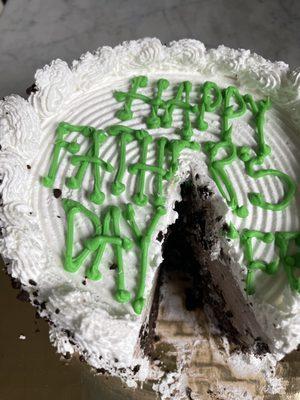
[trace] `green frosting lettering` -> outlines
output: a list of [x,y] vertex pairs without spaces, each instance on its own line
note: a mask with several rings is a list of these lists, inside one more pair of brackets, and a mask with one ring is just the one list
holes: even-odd
[[[76,201],[68,199],[63,199],[63,206],[66,214],[67,224],[66,249],[64,266],[67,271],[71,272],[75,272],[79,269],[90,254],[95,253],[92,262],[86,272],[86,276],[92,280],[99,280],[103,277],[99,270],[100,265],[106,246],[109,244],[113,246],[118,270],[116,281],[117,288],[115,298],[119,302],[124,303],[130,301],[130,294],[125,288],[125,278],[122,251],[129,251],[132,247],[132,241],[126,237],[121,237],[120,228],[120,224],[121,210],[115,206],[110,206],[104,217],[103,226],[101,224],[98,216]],[[81,213],[90,220],[94,228],[95,234],[84,241],[82,251],[75,257],[73,257],[74,245],[74,229],[75,217],[77,213]],[[113,232],[111,235],[111,229]]]
[[148,265],[149,247],[152,240],[153,234],[156,229],[159,222],[162,216],[166,214],[166,209],[160,206],[155,209],[155,213],[150,222],[149,225],[143,234],[141,232],[135,220],[135,213],[132,205],[128,204],[125,212],[124,213],[124,217],[127,221],[135,238],[137,246],[139,247],[141,255],[140,258],[140,270],[138,286],[137,292],[134,301],[132,302],[134,310],[137,314],[141,314],[143,308],[145,304],[145,300],[144,296]]
[[238,151],[240,159],[244,162],[246,171],[248,175],[255,179],[263,178],[269,176],[275,177],[281,180],[284,187],[284,197],[277,203],[271,203],[266,201],[260,193],[254,193],[252,192],[248,194],[249,201],[255,206],[274,211],[282,211],[288,207],[295,195],[296,191],[296,183],[286,174],[277,170],[268,168],[262,169],[255,169],[259,166],[262,166],[265,160],[271,153],[271,149],[265,142],[264,126],[265,122],[265,114],[271,105],[270,99],[260,101],[257,104],[250,95],[246,95],[245,98],[255,117],[256,128],[257,148],[254,156],[251,156],[252,151],[250,147],[246,146],[242,146]]
[[245,258],[247,263],[248,269],[246,280],[246,292],[249,296],[255,293],[254,279],[255,277],[255,271],[260,270],[270,275],[276,274],[279,268],[279,258],[276,258],[276,260],[269,263],[262,260],[254,260],[253,247],[253,238],[260,240],[267,244],[273,243],[275,239],[275,235],[272,233],[264,233],[259,231],[244,229],[241,235],[241,242],[245,249]]
[[[92,193],[89,194],[89,199],[96,204],[102,204],[105,197],[101,189],[100,167],[105,171],[111,173],[114,169],[112,165],[99,157],[100,146],[107,138],[107,136],[103,130],[98,130],[95,128],[87,126],[77,126],[63,122],[58,125],[56,132],[56,140],[49,171],[47,176],[42,178],[43,185],[47,187],[53,187],[54,182],[61,162],[63,157],[59,153],[64,149],[71,153],[70,161],[73,166],[78,168],[74,176],[66,178],[66,186],[72,189],[78,189],[82,187],[82,183],[88,167],[91,163],[92,171],[92,175],[94,179],[94,185]],[[84,155],[77,155],[80,149],[80,145],[76,141],[68,142],[64,139],[65,136],[74,132],[79,133],[88,138],[92,143]]]

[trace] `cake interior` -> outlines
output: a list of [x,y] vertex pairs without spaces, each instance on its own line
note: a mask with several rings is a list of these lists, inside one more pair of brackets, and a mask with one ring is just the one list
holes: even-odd
[[[145,354],[156,357],[155,344],[159,339],[156,330],[156,324],[162,299],[164,286],[173,281],[179,281],[183,304],[187,313],[200,309],[205,315],[213,334],[222,337],[226,337],[232,350],[247,352],[252,351],[256,354],[263,354],[269,351],[251,308],[251,303],[245,300],[230,273],[230,261],[221,245],[227,242],[226,235],[227,226],[222,215],[218,215],[215,205],[213,192],[207,187],[197,183],[197,175],[194,179],[190,178],[181,184],[181,201],[174,204],[178,217],[174,224],[169,226],[166,234],[159,232],[157,239],[162,242],[163,256],[164,260],[161,264],[148,324],[141,330],[141,346]],[[211,261],[211,255],[216,247],[220,248],[218,257],[215,261]],[[238,299],[241,303],[237,307],[233,307],[234,301]],[[228,301],[228,297],[231,292],[233,301]],[[241,313],[245,314],[241,319]]]

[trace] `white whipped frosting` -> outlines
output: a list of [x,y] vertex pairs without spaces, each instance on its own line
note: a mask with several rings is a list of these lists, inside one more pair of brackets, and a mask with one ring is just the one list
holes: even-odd
[[[96,368],[104,367],[115,375],[114,367],[121,368],[142,364],[140,372],[134,376],[126,374],[127,383],[134,385],[134,380],[147,378],[147,362],[141,358],[137,345],[140,329],[148,313],[148,306],[140,317],[135,315],[130,305],[121,305],[114,300],[115,272],[109,269],[113,259],[113,252],[106,252],[101,268],[103,281],[82,283],[85,273],[83,267],[74,275],[63,270],[62,260],[65,244],[65,218],[60,199],[54,197],[51,189],[44,188],[39,181],[40,177],[47,174],[54,142],[56,126],[60,121],[103,128],[120,122],[114,115],[121,106],[113,97],[113,90],[128,90],[130,76],[147,75],[151,83],[164,76],[172,83],[164,94],[167,98],[176,84],[189,79],[193,84],[192,100],[197,98],[196,90],[202,82],[213,80],[223,88],[233,83],[243,93],[253,94],[255,98],[271,97],[274,106],[267,113],[266,140],[273,150],[268,166],[288,173],[299,185],[300,163],[297,158],[300,147],[300,71],[291,71],[284,62],[272,63],[246,50],[233,50],[222,46],[207,51],[201,42],[194,40],[181,40],[164,47],[158,39],[145,39],[124,43],[114,48],[102,47],[92,54],[86,53],[70,67],[64,61],[56,60],[36,73],[35,82],[38,91],[32,94],[27,101],[13,94],[0,102],[0,130],[1,134],[0,171],[3,181],[1,187],[3,202],[1,216],[2,235],[0,250],[4,258],[10,260],[9,272],[31,293],[38,288],[40,301],[46,301],[46,308],[41,315],[49,315],[54,324],[51,328],[50,337],[60,353],[79,351]],[[278,358],[297,347],[300,342],[300,296],[291,292],[284,273],[280,272],[275,278],[260,273],[256,294],[251,299],[258,320]],[[179,172],[173,181],[165,186],[168,213],[160,222],[153,237],[150,249],[150,263],[145,295],[150,295],[158,266],[161,262],[161,243],[155,239],[158,232],[167,230],[168,225],[176,219],[176,213],[173,209],[175,201],[180,199],[180,183],[190,173],[200,173],[203,183],[208,183],[222,202],[214,184],[209,178],[203,152],[196,153],[188,150],[182,153]],[[242,220],[236,217],[225,207],[228,221],[232,221],[240,229],[247,228],[265,231],[281,231],[300,230],[300,196],[298,187],[297,196],[285,211],[276,213],[253,207],[248,202],[249,216]],[[241,162],[236,162],[230,172],[240,202],[245,204],[248,190],[261,193],[270,201],[277,201],[282,192],[281,183],[276,180],[260,179],[256,181],[246,176]],[[63,196],[75,199],[90,207],[83,191],[71,191],[63,184],[65,175],[71,175],[72,169],[65,158],[60,168],[54,187],[62,190]],[[233,122],[233,140],[238,145],[255,144],[254,133],[245,117]],[[231,269],[243,291],[246,271],[242,252],[237,242],[233,242],[230,251],[233,261]],[[132,293],[136,284],[138,260],[135,252],[129,252],[124,258],[127,287]],[[121,205],[130,202],[136,179],[130,174],[125,175],[126,191],[116,199],[107,189],[105,204]],[[207,118],[209,125],[208,132],[195,134],[193,139],[199,141],[216,140],[220,131],[220,123],[217,114],[208,114]],[[134,119],[122,124],[135,128],[146,128],[142,118],[149,110],[147,105],[137,101],[133,105]],[[116,164],[118,155],[113,137],[104,142],[101,152],[106,161]],[[258,242],[255,246],[255,255],[264,259],[272,258],[273,250]],[[149,215],[149,207],[135,207],[138,225],[143,227]],[[138,156],[137,142],[131,142],[127,151],[127,164],[134,163]],[[83,218],[78,218],[77,227],[78,235],[83,238],[90,233],[89,226]],[[171,138],[178,138],[173,129],[158,129],[150,132],[155,137],[166,135]],[[182,112],[174,112],[174,127],[181,127]],[[93,181],[89,175],[83,187],[89,188]],[[148,173],[147,182],[150,189],[153,184],[153,177]],[[66,329],[75,334],[70,344]],[[155,154],[153,150],[148,163],[155,163]],[[29,284],[30,278],[38,284],[36,288]],[[150,85],[142,91],[151,94]],[[130,234],[125,225],[121,228]],[[95,211],[102,209],[94,206]]]

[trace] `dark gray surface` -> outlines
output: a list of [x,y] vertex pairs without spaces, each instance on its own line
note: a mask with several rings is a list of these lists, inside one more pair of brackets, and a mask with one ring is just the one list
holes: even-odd
[[147,36],[155,36],[166,42],[182,38],[196,38],[204,42],[208,48],[223,44],[236,48],[248,48],[272,60],[284,60],[293,67],[300,65],[300,53],[298,49],[300,41],[300,1],[294,0],[128,0],[9,0],[0,18],[0,96],[8,95],[12,92],[23,94],[32,81],[35,70],[55,58],[62,58],[68,61],[78,58],[80,54],[88,50],[93,50],[102,45],[115,45],[125,40],[135,39]]

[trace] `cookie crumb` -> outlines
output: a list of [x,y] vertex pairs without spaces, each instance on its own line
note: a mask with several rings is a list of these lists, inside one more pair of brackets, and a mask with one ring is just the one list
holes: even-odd
[[62,192],[60,189],[56,188],[54,189],[53,190],[53,194],[55,198],[59,198],[61,196]]
[[158,240],[160,242],[162,242],[164,237],[162,230],[161,232],[160,230],[156,238],[156,240]]

